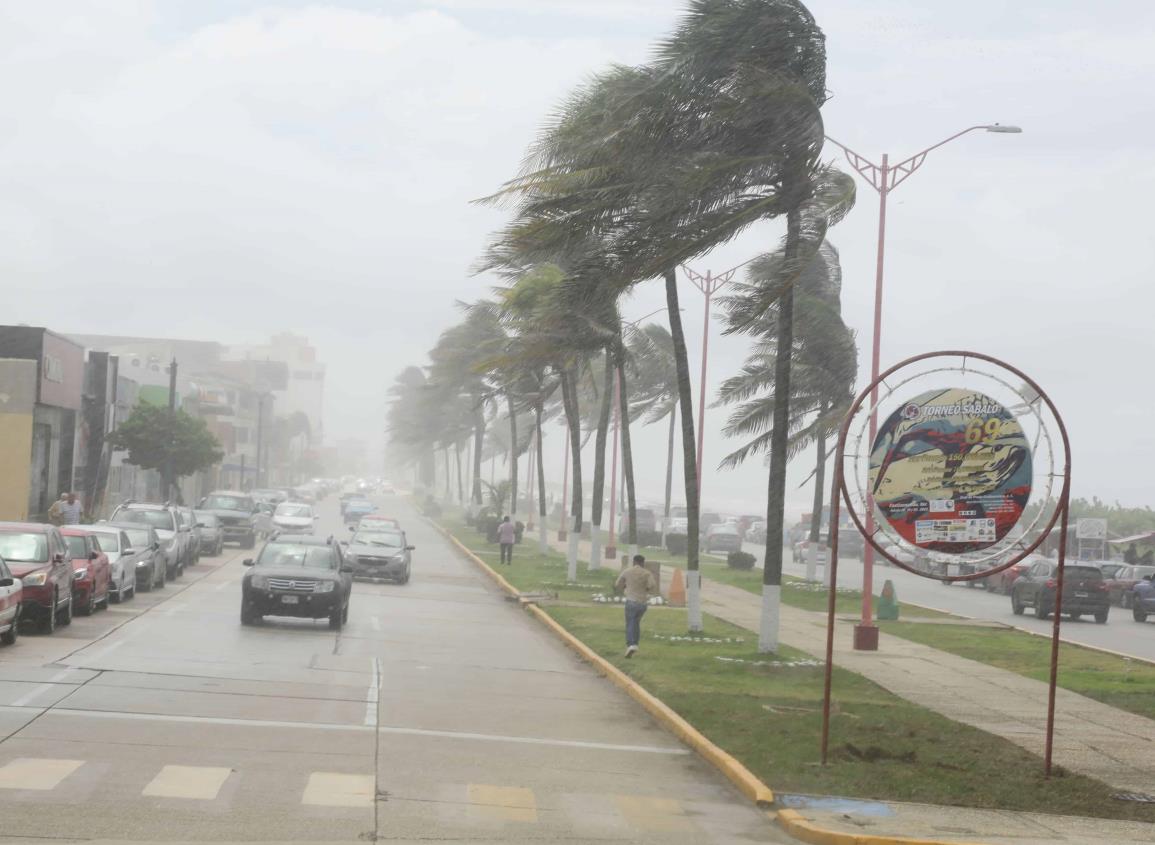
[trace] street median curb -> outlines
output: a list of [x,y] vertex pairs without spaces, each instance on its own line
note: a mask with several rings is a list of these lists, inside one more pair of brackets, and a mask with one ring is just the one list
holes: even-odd
[[805,818],[796,810],[784,809],[776,813],[777,821],[780,827],[793,837],[811,845],[979,845],[979,843],[947,842],[941,840],[870,834],[863,834],[829,830],[821,827]]

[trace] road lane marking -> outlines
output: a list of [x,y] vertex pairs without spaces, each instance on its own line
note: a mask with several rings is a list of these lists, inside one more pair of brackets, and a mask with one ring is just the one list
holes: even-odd
[[216,798],[220,790],[232,772],[230,768],[166,765],[144,789],[142,795],[149,796],[204,800],[212,800]]
[[515,787],[507,787],[484,784],[469,784],[467,790],[471,813],[484,818],[529,823],[534,823],[538,820],[535,795],[531,789]]
[[359,775],[339,773],[312,772],[301,800],[303,805],[338,807],[372,807],[375,795],[375,779],[373,775]]
[[642,796],[614,795],[614,802],[622,815],[630,825],[647,831],[676,832],[692,831],[695,827],[691,819],[686,816],[682,807],[677,800]]
[[45,791],[54,789],[67,777],[83,765],[85,761],[61,759],[17,758],[0,768],[0,789],[32,790]]
[[380,661],[376,658],[371,659],[372,672],[371,681],[367,693],[367,700],[364,721],[364,725],[369,726],[376,726],[378,719],[378,706],[380,682]]
[[368,726],[360,724],[263,720],[142,713],[122,711],[84,710],[65,708],[51,708],[44,716],[62,716],[218,725],[365,732],[471,740],[601,750],[647,753],[681,756],[691,754],[689,750],[683,748],[628,745],[575,740],[569,740],[409,728],[394,726]]
[[10,706],[17,707],[23,707],[27,706],[42,693],[56,689],[56,684],[50,682],[39,685],[12,702]]

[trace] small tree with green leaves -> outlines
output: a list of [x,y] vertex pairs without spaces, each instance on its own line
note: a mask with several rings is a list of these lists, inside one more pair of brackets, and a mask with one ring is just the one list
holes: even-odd
[[127,462],[139,467],[158,470],[165,481],[165,490],[178,479],[210,467],[222,460],[225,455],[218,440],[208,429],[205,420],[192,416],[183,410],[169,411],[167,408],[139,403],[128,419],[106,438],[112,448],[128,452]]

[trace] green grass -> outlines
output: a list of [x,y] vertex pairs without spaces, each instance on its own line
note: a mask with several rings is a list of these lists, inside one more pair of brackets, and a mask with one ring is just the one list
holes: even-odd
[[[1049,678],[1051,639],[1009,629],[962,625],[939,625],[924,623],[880,622],[880,627],[884,632],[1044,682]],[[1060,645],[1058,684],[1064,688],[1120,709],[1155,720],[1155,666],[1138,660],[1132,660],[1065,643]]]
[[[1111,799],[1112,789],[1096,780],[1064,772],[1047,783],[1042,777],[1042,761],[1010,742],[953,721],[894,696],[859,675],[836,668],[833,681],[835,713],[832,718],[830,766],[819,765],[823,667],[788,663],[808,660],[804,654],[784,646],[775,658],[788,665],[756,666],[772,657],[756,653],[756,635],[712,617],[706,619],[709,638],[743,638],[743,643],[682,642],[659,638],[686,635],[685,611],[665,608],[652,611],[644,618],[641,651],[633,660],[623,659],[623,615],[618,607],[547,607],[557,621],[669,705],[776,790],[1023,811],[1074,814],[1155,822],[1155,807]],[[717,657],[752,661],[748,663],[724,662]]]

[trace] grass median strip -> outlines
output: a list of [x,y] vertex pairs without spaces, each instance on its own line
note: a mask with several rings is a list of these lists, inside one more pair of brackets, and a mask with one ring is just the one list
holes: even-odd
[[[929,623],[905,623],[901,622],[879,622],[880,628],[885,632],[972,660],[1010,671],[1046,683],[1049,677],[1051,643],[1049,638],[1036,636],[1009,628],[992,628],[988,626],[940,625]],[[1061,687],[1117,708],[1155,720],[1155,666],[1145,662],[1105,653],[1063,642],[1060,647],[1058,683]]]
[[[632,660],[625,660],[622,609],[593,604],[591,592],[609,592],[617,567],[590,572],[583,563],[579,568],[578,587],[566,587],[564,555],[538,552],[534,543],[519,544],[512,566],[493,566],[524,592],[549,591],[568,604],[544,604],[544,610],[561,625],[664,702],[777,791],[931,803],[1008,810],[1072,814],[1155,822],[1155,807],[1113,800],[1111,787],[1089,778],[1062,772],[1049,782],[1042,780],[1040,759],[1007,741],[953,721],[897,697],[859,675],[835,668],[835,709],[832,721],[831,766],[818,764],[823,668],[805,653],[783,646],[777,655],[758,654],[755,635],[716,618],[707,616],[705,637],[688,637],[685,610],[655,607],[644,619],[641,654]],[[497,564],[496,550],[460,521],[444,520],[457,537],[491,565]]]

